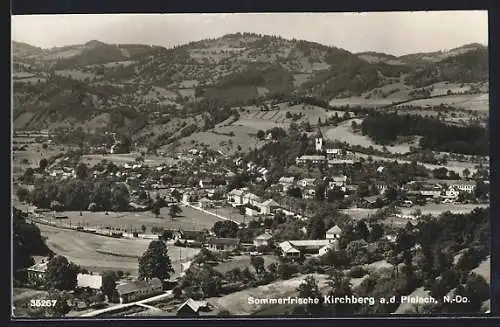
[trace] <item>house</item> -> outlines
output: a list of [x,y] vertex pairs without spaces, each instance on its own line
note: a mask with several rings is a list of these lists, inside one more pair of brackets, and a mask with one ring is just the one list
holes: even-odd
[[297,249],[288,241],[285,241],[281,243],[280,242],[279,246],[281,250],[282,254],[283,257],[290,258],[297,258],[299,257],[301,252]]
[[207,301],[196,301],[190,298],[187,300],[178,307],[176,311],[176,316],[181,317],[198,317],[201,310],[208,308],[208,304]]
[[326,231],[326,239],[328,240],[332,240],[339,239],[342,233],[342,232],[341,228],[337,225],[336,225]]
[[385,167],[383,166],[379,166],[376,171],[378,172],[376,173],[382,173],[384,171]]
[[159,294],[163,292],[163,285],[160,279],[156,278],[148,280],[137,280],[132,282],[119,285],[116,286],[116,289],[119,295],[121,304],[126,303],[153,296]]
[[302,195],[304,199],[313,199],[316,195],[316,190],[312,188],[305,189]]
[[285,192],[290,188],[294,186],[295,182],[295,177],[291,176],[292,177],[281,177],[278,182],[282,187],[283,188],[283,192]]
[[96,290],[100,290],[102,286],[102,275],[84,274],[79,273],[77,276],[77,287],[82,288],[90,288]]
[[330,243],[326,245],[319,249],[318,254],[318,256],[323,256],[329,252],[330,250],[337,251],[339,248],[339,244],[337,240],[335,241]]
[[248,204],[257,206],[258,205],[261,203],[261,198],[258,196],[252,193],[247,193],[242,196],[242,200],[243,204]]
[[241,189],[232,189],[227,195],[227,201],[233,206],[237,206],[242,205],[244,204],[243,199],[243,195],[245,194],[245,190]]
[[316,183],[316,179],[312,178],[305,178],[303,179],[298,181],[297,185],[301,188],[304,189],[310,187],[315,187]]
[[199,200],[199,207],[202,209],[208,209],[213,207],[214,206],[213,201],[205,197]]
[[26,269],[27,273],[27,278],[29,282],[36,285],[44,282],[46,273],[48,260],[47,259],[43,259],[42,261]]
[[256,247],[264,246],[268,246],[271,245],[273,237],[270,233],[266,232],[256,237],[253,242]]
[[299,166],[309,163],[316,165],[325,164],[327,161],[326,157],[321,155],[302,155],[304,156],[297,157],[296,160],[296,164]]
[[333,176],[331,179],[331,180],[328,185],[329,189],[332,189],[336,187],[342,189],[345,193],[346,188],[345,188],[347,181],[347,176],[343,175],[339,176]]
[[475,181],[457,180],[449,180],[429,179],[431,180],[426,180],[426,183],[437,186],[442,187],[448,186],[449,187],[453,187],[459,191],[464,192],[473,193],[475,190],[476,185]]
[[238,247],[240,243],[240,239],[230,238],[212,238],[208,240],[207,244],[207,248],[212,251],[232,251],[238,248]]
[[280,206],[277,202],[272,199],[269,199],[257,205],[258,208],[259,206],[260,212],[260,213],[265,215],[273,213],[274,211],[280,207]]
[[203,189],[209,188],[213,188],[215,184],[214,183],[213,179],[209,178],[204,178],[206,179],[201,179],[199,182],[199,187]]
[[330,149],[326,149],[326,152],[328,159],[343,156],[344,153],[343,153],[342,149],[338,148],[328,148]]

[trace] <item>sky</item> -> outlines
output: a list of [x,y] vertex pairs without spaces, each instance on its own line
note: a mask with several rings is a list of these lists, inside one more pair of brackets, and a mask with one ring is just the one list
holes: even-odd
[[46,48],[85,43],[91,40],[97,40],[107,43],[128,43],[156,45],[169,47],[207,38],[215,38],[226,34],[240,32],[251,32],[305,40],[345,49],[352,52],[372,51],[383,52],[399,56],[410,53],[447,50],[469,43],[488,44],[488,11],[437,11],[433,12],[383,12],[361,13],[297,13],[187,14],[125,14],[103,15],[90,14],[78,15],[36,15],[12,16],[12,40]]

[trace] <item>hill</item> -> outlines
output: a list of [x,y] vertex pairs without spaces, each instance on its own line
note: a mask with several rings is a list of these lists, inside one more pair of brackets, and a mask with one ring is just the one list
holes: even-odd
[[416,88],[440,82],[462,83],[488,81],[487,47],[475,44],[468,45],[442,53],[419,54],[396,57],[388,54],[369,52],[354,54],[345,50],[312,42],[250,33],[236,33],[217,38],[194,42],[168,49],[157,46],[135,44],[108,44],[94,40],[84,44],[45,49],[13,41],[14,71],[14,121],[16,129],[52,129],[64,126],[73,129],[79,126],[91,131],[97,128],[137,132],[138,138],[168,143],[191,132],[202,132],[233,116],[237,120],[232,110],[251,105],[259,107],[267,101],[281,102],[308,96],[326,103],[332,99],[343,99],[351,97],[390,97],[405,100]]

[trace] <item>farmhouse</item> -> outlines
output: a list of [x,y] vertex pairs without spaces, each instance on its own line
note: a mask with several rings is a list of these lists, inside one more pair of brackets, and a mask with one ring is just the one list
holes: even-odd
[[273,236],[270,233],[266,232],[256,237],[253,242],[256,247],[264,246],[268,246],[271,245]]
[[258,196],[252,193],[245,193],[242,197],[243,204],[248,204],[257,206],[258,205],[261,203],[261,198]]
[[336,241],[328,244],[319,249],[318,254],[318,256],[323,256],[329,252],[330,250],[334,250],[335,251],[339,249],[339,245],[338,241]]
[[81,274],[81,273],[77,275],[77,287],[82,288],[90,288],[96,290],[97,290],[101,289],[102,285],[102,276],[100,275],[86,274]]
[[154,278],[150,280],[139,280],[125,284],[117,285],[116,288],[120,298],[120,303],[125,303],[137,300],[159,294],[163,291],[163,286],[161,281],[157,278]]
[[328,240],[332,240],[340,238],[342,232],[341,228],[337,225],[336,225],[326,231],[326,239]]
[[238,248],[240,241],[239,239],[229,238],[212,238],[208,240],[207,244],[207,248],[212,251],[232,251]]
[[341,188],[344,192],[346,190],[345,188],[347,181],[347,176],[343,175],[339,176],[334,176],[332,177],[330,183],[329,181],[328,187],[331,189],[335,187]]
[[327,163],[327,160],[325,156],[319,155],[304,155],[300,157],[297,157],[296,160],[296,164],[299,166],[310,163],[311,164],[315,165],[319,165]]
[[205,209],[212,208],[214,205],[213,201],[205,197],[199,200],[199,206],[201,209]]
[[43,259],[41,262],[34,265],[28,268],[27,269],[27,278],[30,283],[35,284],[43,283],[45,280],[45,276],[47,268],[47,260]]
[[176,311],[176,316],[181,317],[198,317],[201,310],[208,308],[208,303],[205,301],[196,301],[191,298],[187,300],[178,307]]

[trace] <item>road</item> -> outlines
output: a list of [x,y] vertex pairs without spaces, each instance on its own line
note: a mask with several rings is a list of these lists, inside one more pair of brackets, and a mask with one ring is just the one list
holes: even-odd
[[139,301],[122,304],[115,305],[111,307],[93,311],[82,315],[79,317],[95,317],[101,315],[105,313],[109,313],[114,311],[124,309],[135,306],[140,306],[145,307],[151,309],[151,308],[158,309],[151,306],[145,305],[148,303],[168,298],[172,296],[172,291],[170,290],[162,294],[158,295],[145,299]]

